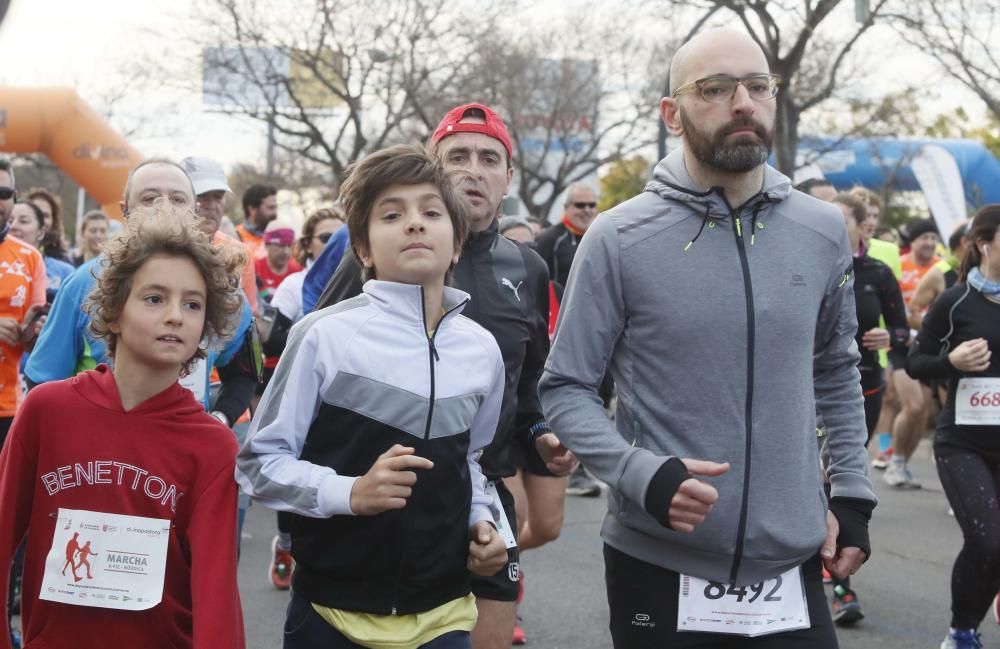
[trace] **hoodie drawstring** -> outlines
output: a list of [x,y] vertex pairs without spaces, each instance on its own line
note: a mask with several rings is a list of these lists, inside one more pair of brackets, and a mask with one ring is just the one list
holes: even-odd
[[770,202],[770,196],[764,193],[764,200],[760,202],[754,207],[751,218],[751,246],[753,246],[755,242],[755,230],[759,228],[763,230],[764,228],[763,223],[758,223],[758,218],[760,213],[766,204]]
[[684,252],[687,252],[688,250],[696,241],[701,235],[709,219],[709,214],[711,209],[711,205],[706,205],[706,210],[702,217],[702,222],[700,227],[694,238],[689,241],[683,249]]

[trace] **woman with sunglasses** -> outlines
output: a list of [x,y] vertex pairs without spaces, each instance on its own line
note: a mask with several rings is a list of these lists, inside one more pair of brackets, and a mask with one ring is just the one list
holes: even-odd
[[322,208],[310,215],[304,223],[301,236],[295,243],[293,249],[293,257],[304,269],[287,276],[276,289],[271,303],[291,324],[303,318],[302,287],[305,275],[314,260],[318,257],[333,234],[345,224],[339,208]]
[[[301,236],[294,244],[293,257],[304,269],[287,276],[274,292],[270,306],[262,318],[267,324],[262,334],[263,350],[266,356],[278,358],[283,351],[291,325],[303,317],[302,288],[306,273],[314,260],[319,256],[330,237],[346,223],[339,208],[322,208],[311,214],[304,223]],[[280,590],[287,590],[290,586],[293,563],[290,551],[291,539],[290,535],[292,514],[278,511],[278,533],[272,541],[272,557],[269,571],[270,579],[274,587]]]

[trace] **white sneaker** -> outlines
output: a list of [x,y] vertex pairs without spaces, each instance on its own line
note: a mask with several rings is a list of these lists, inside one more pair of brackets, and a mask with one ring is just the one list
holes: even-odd
[[921,484],[915,480],[907,465],[897,462],[892,462],[887,468],[883,476],[884,481],[891,486],[900,489],[921,489]]

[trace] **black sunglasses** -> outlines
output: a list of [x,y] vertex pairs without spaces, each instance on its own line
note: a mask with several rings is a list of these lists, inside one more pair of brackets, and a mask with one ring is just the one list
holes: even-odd
[[14,188],[8,187],[0,187],[0,200],[6,200],[10,199],[15,196],[16,192]]
[[596,202],[573,202],[572,204],[575,208],[580,209],[592,209],[596,208],[597,204]]
[[327,233],[322,233],[318,235],[315,235],[315,238],[319,239],[321,243],[326,244],[332,236],[334,234],[331,232],[325,232]]

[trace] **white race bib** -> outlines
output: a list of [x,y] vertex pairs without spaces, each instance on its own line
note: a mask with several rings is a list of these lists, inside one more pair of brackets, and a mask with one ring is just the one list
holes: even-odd
[[195,361],[189,374],[178,379],[181,386],[191,391],[198,402],[204,404],[208,380],[207,360],[203,358]]
[[955,399],[955,423],[961,425],[1000,425],[1000,378],[963,378],[959,381]]
[[800,567],[796,567],[781,575],[756,584],[741,587],[713,582],[681,574],[680,585],[677,631],[705,632],[738,635],[750,637],[806,628],[811,626]]
[[507,550],[518,546],[513,532],[511,528],[510,523],[500,499],[495,483],[491,481],[487,482],[485,492],[492,500],[490,508],[497,530],[505,543]]
[[170,520],[65,509],[60,507],[50,550],[46,559],[40,595],[40,599],[68,604],[126,610],[144,610],[154,607],[162,598],[170,524]]

